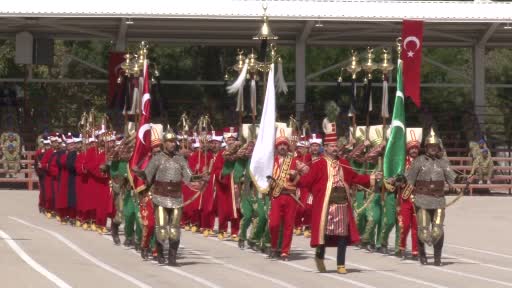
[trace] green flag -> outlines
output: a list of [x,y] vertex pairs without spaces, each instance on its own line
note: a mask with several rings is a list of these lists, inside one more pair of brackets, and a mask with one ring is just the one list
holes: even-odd
[[384,178],[394,177],[404,173],[406,150],[405,127],[405,121],[404,100],[402,70],[402,61],[398,59],[397,80],[397,87],[391,125],[390,126],[391,131],[389,139],[387,143],[384,158]]

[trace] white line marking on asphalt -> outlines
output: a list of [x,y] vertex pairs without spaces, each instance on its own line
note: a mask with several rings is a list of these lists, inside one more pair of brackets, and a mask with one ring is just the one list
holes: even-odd
[[[326,277],[345,282],[350,283],[354,285],[359,287],[370,288],[376,288],[376,286],[369,285],[364,283],[349,279],[345,278],[341,278],[341,276],[337,276],[329,274],[323,273],[315,273],[319,275]],[[281,261],[278,261],[282,263],[301,270],[309,272],[315,272],[315,271],[305,266],[300,265],[293,263]]]
[[478,252],[491,255],[496,256],[507,258],[512,258],[512,255],[509,255],[495,252],[484,250],[468,247],[450,244],[444,244],[445,246],[457,248],[466,250]]
[[484,263],[479,261],[470,259],[464,258],[457,256],[449,254],[443,253],[443,256],[446,256],[455,259],[461,260],[461,261],[473,264],[477,264],[479,265],[488,267],[496,269],[501,270],[512,272],[512,269],[510,268],[505,267],[491,264]]
[[[221,288],[221,286],[219,286],[205,279],[183,271],[177,268],[173,267],[165,266],[159,266],[167,270],[169,270],[184,277],[189,278],[204,285],[208,287],[215,288]],[[140,254],[135,251],[131,249],[126,249],[128,250],[134,254],[140,256]],[[107,235],[102,235],[103,237],[104,238],[108,240],[113,240]]]
[[55,284],[59,287],[64,288],[70,288],[72,287],[57,276],[47,270],[42,266],[30,257],[9,235],[4,232],[5,231],[0,230],[0,236],[2,236],[6,242],[19,257],[35,270],[44,276]]
[[[433,283],[424,281],[419,279],[406,276],[390,272],[382,271],[378,270],[374,268],[354,263],[350,261],[347,261],[348,264],[357,267],[368,270],[373,271],[377,273],[404,280],[407,280],[415,283],[438,288],[447,288],[447,286],[443,286],[438,284]],[[295,250],[301,250],[306,251],[308,255],[309,254],[314,255],[315,253],[311,251],[307,251],[299,248],[299,249],[295,248]],[[336,258],[329,256],[326,255],[325,258],[327,259],[336,261]]]
[[451,270],[444,267],[443,268],[431,266],[424,266],[431,269],[433,269],[438,270],[443,272],[455,274],[462,276],[463,276],[476,279],[485,281],[502,285],[512,287],[512,283],[508,282],[501,281],[494,279],[475,275],[467,273]]
[[[352,284],[359,287],[368,288],[377,288],[374,286],[370,285],[360,282],[342,277],[324,273],[315,273],[318,275],[334,279],[340,281]],[[315,272],[315,270],[313,270],[305,266],[304,266],[286,261],[275,261],[298,269],[303,271],[310,272]],[[219,240],[216,238],[207,238],[210,240],[215,240],[220,242],[226,245],[238,248],[237,244],[227,242]],[[262,254],[255,254],[264,257],[266,257],[266,255]],[[248,250],[243,250],[246,251],[250,251]]]
[[283,287],[292,288],[297,288],[297,287],[280,280],[275,278],[271,277],[252,271],[233,265],[217,259],[212,256],[209,256],[197,251],[191,249],[187,249],[188,251],[205,259],[207,259],[215,263],[223,265],[232,269],[260,278],[267,280],[273,283]]
[[33,228],[35,228],[45,232],[53,236],[65,244],[76,252],[83,257],[89,260],[95,264],[112,273],[115,274],[139,287],[144,288],[149,288],[152,287],[136,279],[135,278],[120,271],[103,262],[84,251],[66,238],[58,233],[32,224],[25,221],[9,215],[9,218],[19,222]]

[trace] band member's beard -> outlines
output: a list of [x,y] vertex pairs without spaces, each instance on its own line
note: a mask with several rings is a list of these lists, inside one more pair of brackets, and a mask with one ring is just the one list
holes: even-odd
[[438,152],[432,153],[431,153],[427,151],[426,153],[428,157],[429,156],[431,158],[440,158],[438,154],[439,154]]
[[176,152],[175,150],[170,150],[164,149],[164,151],[167,155],[171,156],[175,156]]
[[336,160],[339,159],[338,152],[338,150],[335,150],[335,152],[334,150],[330,156],[332,158]]

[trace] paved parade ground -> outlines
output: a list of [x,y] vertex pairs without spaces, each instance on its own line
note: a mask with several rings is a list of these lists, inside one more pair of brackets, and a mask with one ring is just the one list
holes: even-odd
[[[294,236],[290,261],[286,262],[265,259],[264,255],[248,250],[241,251],[235,242],[218,240],[212,237],[207,239],[200,235],[183,231],[178,268],[161,266],[152,261],[142,261],[135,251],[121,246],[115,246],[108,235],[101,236],[97,233],[59,224],[37,212],[37,191],[11,190],[0,190],[1,201],[0,206],[0,287],[217,287],[315,287],[512,287],[512,197],[465,197],[447,210],[445,244],[442,267],[422,266],[418,262],[406,261],[376,253],[371,253],[352,247],[348,249],[347,262],[348,275],[340,275],[335,272],[335,248],[327,249],[328,258],[326,262],[329,273],[321,274],[316,272],[313,260],[313,249],[309,248],[309,241],[301,236]],[[429,247],[429,262],[433,263]]]

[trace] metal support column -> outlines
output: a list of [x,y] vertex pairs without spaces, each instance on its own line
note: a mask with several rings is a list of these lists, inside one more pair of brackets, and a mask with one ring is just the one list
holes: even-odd
[[473,95],[474,111],[478,119],[481,131],[485,123],[485,108],[487,104],[485,90],[485,45],[478,44],[473,47]]
[[115,51],[122,52],[126,50],[127,43],[126,39],[126,35],[128,26],[126,22],[127,20],[126,18],[122,18],[120,21],[118,33],[115,44]]
[[296,119],[300,121],[304,111],[304,107],[306,100],[306,69],[305,65],[306,59],[306,43],[310,33],[314,25],[314,21],[306,21],[301,34],[297,36],[296,47],[295,61],[296,65],[295,74],[295,91],[296,95],[295,99],[296,107]]
[[305,41],[297,41],[296,45],[295,62],[296,69],[295,70],[295,83],[296,81],[295,92],[296,114],[297,120],[300,120],[303,112],[304,112],[304,107],[306,100],[306,81],[305,60],[306,46]]

